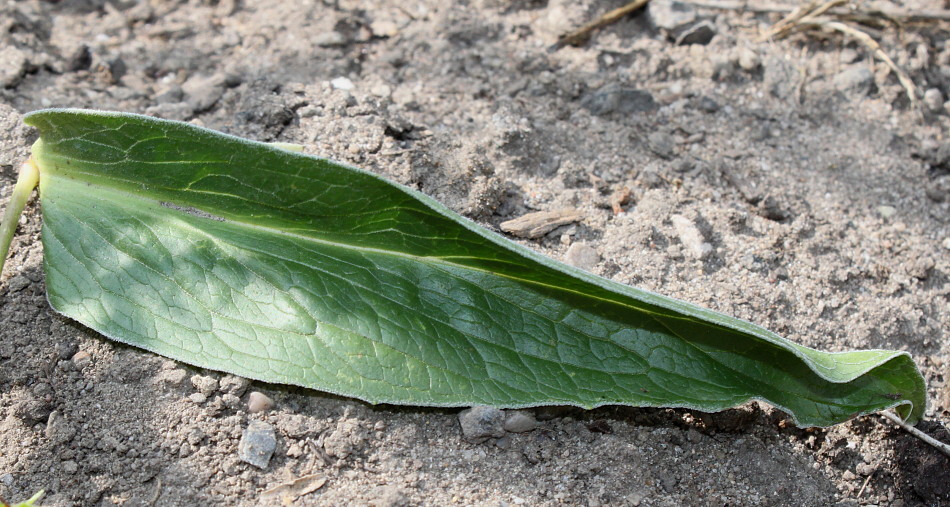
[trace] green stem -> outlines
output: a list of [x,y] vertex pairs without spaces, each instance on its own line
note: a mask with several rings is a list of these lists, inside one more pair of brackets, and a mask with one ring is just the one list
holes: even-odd
[[19,175],[10,200],[0,225],[0,273],[1,273],[21,214],[32,192],[39,180],[39,169],[31,157],[21,167]]

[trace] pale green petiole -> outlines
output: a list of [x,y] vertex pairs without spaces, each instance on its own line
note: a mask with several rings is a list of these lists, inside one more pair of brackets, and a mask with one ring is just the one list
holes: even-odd
[[1,273],[20,217],[33,190],[37,186],[39,179],[39,170],[31,157],[21,167],[14,190],[0,225],[0,273]]

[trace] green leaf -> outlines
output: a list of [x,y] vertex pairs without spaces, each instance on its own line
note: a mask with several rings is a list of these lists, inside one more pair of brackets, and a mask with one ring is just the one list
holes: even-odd
[[271,382],[295,384],[377,403],[441,406],[489,405],[507,407],[567,404],[590,408],[607,404],[721,410],[756,398],[785,409],[802,425],[825,426],[893,406],[907,419],[917,421],[925,409],[925,382],[907,353],[878,350],[828,354],[799,346],[755,325],[676,300],[609,281],[553,261],[477,226],[423,195],[346,165],[184,124],[134,115],[73,110],[45,110],[28,115],[26,121],[42,133],[32,152],[39,169],[48,300],[56,310],[113,339],[195,365]]

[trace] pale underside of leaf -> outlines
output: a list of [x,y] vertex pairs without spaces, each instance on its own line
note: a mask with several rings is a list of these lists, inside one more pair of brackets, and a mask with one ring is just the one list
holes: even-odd
[[55,309],[109,337],[189,363],[267,381],[300,385],[373,402],[437,406],[491,405],[505,407],[565,404],[592,407],[608,404],[687,407],[713,412],[757,398],[787,410],[800,424],[824,426],[888,407],[897,407],[905,417],[918,418],[925,408],[923,381],[908,354],[894,351],[864,351],[830,354],[795,345],[755,325],[682,302],[601,279],[550,260],[476,226],[423,195],[338,163],[242,140],[184,124],[115,113],[57,110],[33,113],[27,120],[42,132],[33,154],[40,166],[45,262],[50,302]]

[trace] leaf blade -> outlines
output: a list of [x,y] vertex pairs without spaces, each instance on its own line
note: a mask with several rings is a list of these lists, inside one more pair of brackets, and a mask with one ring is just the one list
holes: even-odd
[[[511,407],[551,404],[677,406],[713,411],[758,398],[789,410],[801,424],[826,426],[859,414],[897,405],[905,417],[919,417],[925,406],[923,380],[907,353],[875,351],[829,354],[795,345],[757,326],[672,299],[607,281],[554,262],[475,226],[429,198],[354,168],[181,124],[122,114],[59,110],[34,113],[26,119],[42,132],[33,154],[40,166],[49,298],[55,309],[110,337],[190,363],[268,381],[296,384],[375,402],[449,406],[480,404]],[[103,266],[121,266],[118,276]],[[85,292],[98,294],[94,304]]]

